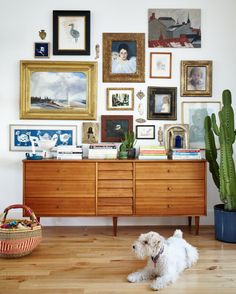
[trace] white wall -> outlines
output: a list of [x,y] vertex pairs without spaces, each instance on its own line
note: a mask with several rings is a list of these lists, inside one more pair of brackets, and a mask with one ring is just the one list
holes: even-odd
[[[0,52],[0,75],[1,79],[0,96],[0,180],[1,184],[0,197],[0,211],[10,204],[22,202],[22,160],[24,156],[23,152],[9,152],[9,124],[38,124],[59,125],[74,124],[78,126],[78,138],[81,138],[81,121],[27,120],[19,120],[19,61],[24,59],[28,60],[33,59],[33,43],[40,40],[38,36],[38,30],[45,29],[47,33],[46,41],[52,42],[52,10],[91,10],[91,56],[51,56],[50,60],[86,60],[93,61],[95,56],[95,44],[102,44],[102,32],[144,32],[146,36],[146,83],[131,83],[121,84],[102,83],[102,58],[98,59],[99,72],[97,102],[98,110],[97,122],[100,121],[101,114],[118,114],[106,111],[105,91],[107,87],[116,87],[127,86],[135,88],[135,93],[142,89],[146,94],[148,86],[173,86],[178,88],[177,100],[178,104],[177,122],[181,122],[181,101],[216,101],[220,99],[223,89],[231,89],[234,99],[233,103],[236,107],[236,84],[235,80],[236,50],[236,41],[235,34],[236,20],[235,16],[236,0],[178,0],[121,0],[117,1],[105,0],[41,0],[40,2],[31,0],[0,0],[0,39],[1,43]],[[172,79],[149,79],[149,52],[159,51],[155,49],[151,50],[147,48],[147,35],[148,31],[147,14],[148,8],[201,8],[202,16],[202,49],[164,49],[160,51],[171,51],[173,60]],[[213,93],[212,98],[187,98],[180,97],[180,60],[213,60]],[[111,224],[111,218],[43,218],[41,223],[51,225],[70,224],[68,225],[104,225]],[[172,218],[123,218],[119,219],[119,224],[186,224],[186,219],[182,217]],[[212,210],[215,203],[219,202],[216,189],[209,174],[208,179],[208,216],[201,218],[201,223],[208,224],[213,224]],[[166,123],[176,123],[173,121],[148,121],[149,124],[154,124],[158,127]],[[122,112],[122,114],[134,114],[134,120],[139,116],[137,111],[138,99],[135,99],[135,112]],[[146,96],[143,102],[146,106]],[[150,140],[150,144],[155,142]]]

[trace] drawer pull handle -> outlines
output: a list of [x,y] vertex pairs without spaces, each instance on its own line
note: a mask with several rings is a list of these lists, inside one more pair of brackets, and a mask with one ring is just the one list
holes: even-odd
[[167,204],[167,208],[170,208],[172,206],[169,204]]
[[167,172],[170,173],[170,169],[168,169]]
[[167,190],[170,191],[172,190],[172,187],[168,187]]

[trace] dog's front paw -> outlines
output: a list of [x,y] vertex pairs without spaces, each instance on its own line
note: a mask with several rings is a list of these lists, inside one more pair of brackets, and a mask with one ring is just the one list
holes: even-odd
[[158,279],[154,280],[150,285],[150,287],[151,289],[156,291],[161,289],[165,287],[162,282]]
[[133,283],[138,282],[140,282],[142,280],[142,276],[139,272],[136,272],[129,274],[127,278],[128,281]]

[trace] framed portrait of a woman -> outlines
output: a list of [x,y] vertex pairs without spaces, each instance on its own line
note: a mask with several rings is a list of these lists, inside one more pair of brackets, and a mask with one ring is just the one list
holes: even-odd
[[145,38],[143,33],[103,33],[103,82],[145,82],[145,52],[144,48]]

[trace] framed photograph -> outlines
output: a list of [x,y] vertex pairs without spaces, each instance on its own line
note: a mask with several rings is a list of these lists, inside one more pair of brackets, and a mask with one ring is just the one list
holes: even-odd
[[107,88],[107,110],[133,110],[134,108],[134,88]]
[[101,141],[104,142],[120,142],[124,138],[124,134],[130,131],[133,131],[133,116],[131,115],[102,115],[101,118],[101,124],[102,134]]
[[49,43],[47,42],[35,42],[34,45],[34,57],[37,58],[49,58]]
[[88,122],[83,122],[82,127],[82,143],[85,144],[89,144],[98,143],[99,131],[99,125],[98,123]]
[[155,125],[136,125],[136,139],[155,139]]
[[145,33],[103,33],[103,82],[145,82]]
[[148,9],[148,44],[149,48],[159,47],[174,48],[201,48],[201,9]]
[[[205,145],[204,136],[205,133],[204,128],[204,120],[207,115],[211,116],[213,112],[214,113],[218,113],[220,111],[221,107],[221,103],[217,101],[215,102],[182,102],[182,123],[190,124],[189,125],[189,142],[190,148],[196,148],[205,149]],[[218,142],[217,139],[216,142]],[[219,147],[218,145],[217,148]]]
[[148,87],[148,98],[147,96],[148,104],[147,108],[148,110],[148,119],[151,120],[176,120],[176,106],[177,88],[175,87]]
[[172,53],[168,52],[151,52],[150,55],[150,78],[171,78],[172,60]]
[[57,11],[53,11],[53,55],[90,55],[90,11],[81,11],[59,10]]
[[21,66],[20,93],[21,98],[20,109],[20,119],[46,119],[87,120],[96,120],[97,70],[97,62],[82,62],[60,61],[21,61],[20,68]]
[[206,60],[205,62],[204,60],[198,61],[188,61],[184,60],[186,61],[181,61],[181,96],[208,96],[206,97],[212,96],[212,61]]
[[32,151],[32,141],[36,142],[36,151],[40,151],[37,145],[37,141],[41,139],[49,139],[53,138],[56,142],[56,147],[60,145],[77,145],[77,126],[60,126],[52,125],[54,126],[32,125],[15,125],[13,124],[9,126],[10,130],[10,151]]

